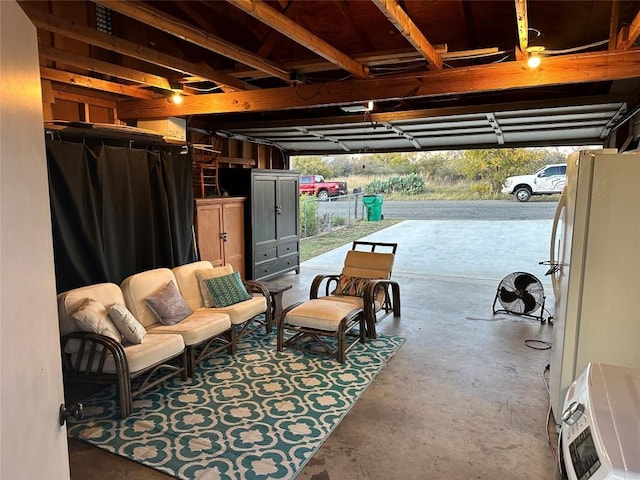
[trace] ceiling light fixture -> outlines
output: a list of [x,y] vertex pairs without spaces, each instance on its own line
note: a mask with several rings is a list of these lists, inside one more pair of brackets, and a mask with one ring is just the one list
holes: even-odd
[[540,66],[541,62],[541,54],[546,48],[542,46],[531,46],[527,48],[528,57],[527,62],[529,68],[534,69]]
[[341,110],[347,113],[359,113],[370,112],[373,110],[374,102],[370,101],[365,105],[348,105],[340,107]]
[[171,98],[172,102],[176,105],[178,105],[182,104],[183,100],[182,90],[178,89],[173,89],[173,94]]

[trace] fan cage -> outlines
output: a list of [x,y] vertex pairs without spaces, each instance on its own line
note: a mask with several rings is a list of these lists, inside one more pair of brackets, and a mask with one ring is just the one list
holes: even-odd
[[[543,316],[545,303],[546,298],[544,294],[544,289],[539,279],[530,273],[524,272],[513,272],[502,279],[498,285],[493,304],[493,314],[502,313],[511,314],[533,318],[539,320],[542,324],[546,321]],[[496,303],[500,303],[502,308],[496,309]]]

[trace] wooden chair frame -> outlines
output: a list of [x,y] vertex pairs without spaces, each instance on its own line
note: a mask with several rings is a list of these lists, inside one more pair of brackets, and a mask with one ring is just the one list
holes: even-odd
[[[377,338],[376,325],[385,318],[391,314],[395,317],[401,317],[401,301],[399,284],[395,281],[388,279],[371,279],[363,298],[363,306],[367,338]],[[340,274],[333,274],[327,275],[321,274],[315,276],[310,289],[310,300],[325,297],[330,298],[338,283]],[[363,241],[353,241],[352,250],[365,246],[369,248],[371,252],[376,252],[376,248],[390,248],[394,255],[398,247],[396,243],[373,242]]]
[[[130,415],[133,409],[132,405],[133,399],[174,375],[180,374],[183,381],[187,380],[188,359],[186,349],[174,356],[134,373],[130,373],[125,351],[122,344],[109,337],[89,332],[74,332],[61,337],[61,345],[63,356],[63,374],[67,380],[93,383],[98,384],[115,384],[118,391],[121,418],[125,418]],[[76,339],[80,341],[79,348],[75,362],[70,354],[64,350],[71,339]],[[110,354],[113,358],[115,365],[115,373],[104,372],[104,365]],[[168,371],[155,379],[154,376],[163,369]],[[133,382],[138,377],[141,381],[134,389]],[[178,365],[174,365],[169,362],[178,358]]]
[[[356,346],[359,342],[364,344],[366,340],[366,327],[363,309],[355,309],[342,319],[336,331],[323,330],[302,326],[292,325],[285,322],[287,313],[305,302],[299,302],[286,307],[278,320],[277,349],[281,353],[285,347],[309,353],[325,355],[335,358],[340,363],[345,363],[346,353]],[[302,343],[308,343],[309,339],[313,339],[316,345],[320,346],[322,350],[316,350],[304,347]],[[325,342],[322,337],[337,338],[337,345],[335,349]],[[283,337],[287,331],[292,332],[292,336],[287,339]],[[353,331],[358,326],[358,332]],[[352,342],[347,339],[353,337]]]

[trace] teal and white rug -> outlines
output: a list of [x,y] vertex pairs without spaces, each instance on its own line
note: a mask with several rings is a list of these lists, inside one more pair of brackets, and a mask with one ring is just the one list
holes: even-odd
[[351,350],[343,366],[330,358],[290,351],[277,353],[275,336],[259,333],[244,338],[235,357],[224,355],[200,364],[194,376],[185,383],[177,379],[168,381],[134,401],[132,415],[123,420],[119,418],[117,396],[114,388],[105,389],[84,402],[84,420],[69,422],[68,435],[181,479],[226,480],[293,479],[321,445],[404,342],[403,338],[383,335]]

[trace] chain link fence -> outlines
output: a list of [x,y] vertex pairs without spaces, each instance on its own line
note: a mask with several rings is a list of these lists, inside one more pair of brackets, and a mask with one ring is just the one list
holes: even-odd
[[335,230],[340,227],[351,224],[366,217],[364,205],[362,201],[363,194],[361,193],[343,195],[338,197],[331,197],[326,201],[319,201],[316,197],[308,195],[300,195],[300,238],[310,237]]

